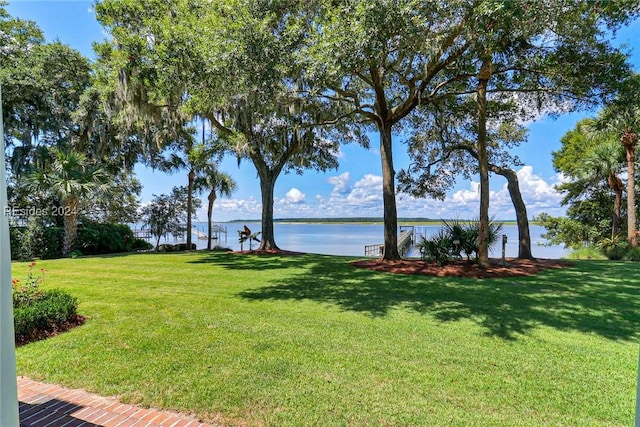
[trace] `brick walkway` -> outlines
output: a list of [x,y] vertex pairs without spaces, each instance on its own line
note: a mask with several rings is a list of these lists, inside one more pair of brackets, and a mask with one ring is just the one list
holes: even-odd
[[208,424],[201,423],[193,418],[187,416],[160,410],[146,409],[121,403],[115,400],[102,397],[85,392],[81,390],[67,389],[57,385],[52,385],[34,381],[24,377],[18,377],[18,388],[20,427],[142,427],[214,427]]

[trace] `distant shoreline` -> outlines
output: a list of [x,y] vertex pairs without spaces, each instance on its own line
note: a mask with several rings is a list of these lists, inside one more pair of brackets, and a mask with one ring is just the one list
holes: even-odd
[[[286,218],[274,219],[274,223],[290,223],[313,224],[343,224],[347,223],[370,224],[384,224],[384,218],[356,217],[346,217],[344,218]],[[444,221],[451,222],[457,219],[445,219],[419,218],[398,218],[398,225],[441,225]],[[226,223],[260,223],[261,219],[240,219],[236,220],[226,221]],[[498,220],[497,222],[507,225],[517,225],[516,220]],[[473,220],[458,220],[462,222],[469,222]],[[535,224],[535,221],[530,221],[530,224]]]

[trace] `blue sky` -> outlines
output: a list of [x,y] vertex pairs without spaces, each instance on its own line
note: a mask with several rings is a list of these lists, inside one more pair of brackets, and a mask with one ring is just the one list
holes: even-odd
[[[276,184],[274,212],[276,218],[297,217],[315,217],[382,216],[382,180],[377,135],[372,134],[371,149],[367,150],[355,145],[342,146],[340,168],[320,174],[309,170],[302,175],[282,175]],[[543,212],[561,216],[565,210],[559,205],[561,198],[552,187],[563,179],[554,172],[551,162],[551,152],[560,148],[560,138],[589,112],[565,114],[557,119],[544,118],[528,126],[530,132],[528,142],[513,150],[526,165],[517,169],[522,193],[527,205],[529,218]],[[95,18],[90,0],[44,1],[12,0],[6,8],[12,16],[35,21],[43,31],[48,41],[58,39],[93,59],[92,42],[104,40],[107,36]],[[479,205],[478,183],[460,180],[444,201],[418,199],[398,194],[398,215],[402,217],[469,218],[477,216]],[[219,198],[214,209],[214,218],[218,221],[259,218],[261,210],[259,182],[253,164],[244,160],[238,168],[236,158],[228,158],[222,162],[221,169],[231,174],[238,184],[238,190],[229,198]],[[186,184],[186,172],[168,175],[139,166],[136,172],[144,187],[141,197],[142,203],[148,202],[154,194],[168,193],[173,186]],[[490,213],[501,220],[515,217],[503,177],[491,175]],[[637,70],[640,65],[640,44],[638,38],[640,31],[640,21],[635,21],[632,25],[619,31],[615,39],[616,45],[626,44],[632,51],[632,62]],[[395,169],[399,170],[409,163],[402,140],[398,135],[395,139],[394,154]],[[207,219],[203,210],[197,215],[201,220]]]

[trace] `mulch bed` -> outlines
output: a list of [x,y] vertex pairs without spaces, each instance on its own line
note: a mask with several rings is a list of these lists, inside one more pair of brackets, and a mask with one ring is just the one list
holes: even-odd
[[575,263],[562,260],[544,259],[527,260],[512,258],[508,258],[503,266],[500,259],[490,259],[490,267],[484,269],[480,268],[476,263],[464,260],[456,261],[443,266],[420,260],[409,260],[387,261],[376,259],[359,260],[351,263],[355,267],[397,274],[424,275],[443,277],[488,278],[495,278],[519,276],[530,276],[547,269],[570,267]]
[[[355,267],[396,274],[421,275],[444,277],[487,278],[495,278],[534,275],[541,271],[549,269],[572,267],[575,263],[563,260],[538,258],[532,260],[512,258],[506,258],[506,265],[502,265],[502,259],[490,259],[490,267],[485,269],[480,268],[474,261],[458,260],[443,266],[438,266],[437,264],[416,259],[406,259],[394,261],[387,261],[379,259],[369,259],[354,261],[349,263]],[[304,255],[304,253],[284,250],[246,251],[230,251],[231,254],[247,254],[293,256]]]
[[39,329],[32,331],[29,335],[16,338],[16,346],[24,345],[33,342],[41,340],[58,335],[73,328],[81,325],[86,321],[86,317],[77,314],[72,320],[53,324],[45,330]]

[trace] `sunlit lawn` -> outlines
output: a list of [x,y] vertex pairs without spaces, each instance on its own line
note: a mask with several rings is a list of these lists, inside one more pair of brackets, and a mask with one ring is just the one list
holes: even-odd
[[[629,426],[633,423],[640,315],[640,265],[622,262],[582,261],[572,268],[548,271],[533,277],[490,280],[420,277],[376,273],[351,267],[348,258],[310,255],[289,257],[194,253],[182,254],[149,254],[40,261],[37,267],[47,268],[45,287],[62,287],[80,298],[80,312],[89,318],[86,324],[60,336],[18,348],[18,373],[36,379],[84,389],[131,403],[186,412],[220,424],[285,425],[566,426]],[[14,277],[25,277],[27,264],[14,264]]]

